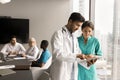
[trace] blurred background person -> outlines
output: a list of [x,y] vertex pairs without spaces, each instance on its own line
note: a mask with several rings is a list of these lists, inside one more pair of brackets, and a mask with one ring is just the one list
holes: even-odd
[[47,48],[49,43],[48,42],[47,40],[42,40],[40,46],[41,49],[43,49],[43,51],[40,57],[37,61],[33,61],[31,66],[34,67],[43,67],[51,56],[51,54]]
[[36,60],[39,56],[40,52],[39,54],[39,50],[37,46],[35,38],[31,37],[33,38],[30,38],[28,43],[29,47],[26,52],[26,53],[21,56],[28,58],[26,59]]
[[16,37],[17,36],[12,36],[10,42],[10,43],[5,44],[3,48],[1,49],[1,53],[5,55],[6,56],[12,55],[16,55],[25,53],[26,50],[25,49],[22,44],[18,43]]

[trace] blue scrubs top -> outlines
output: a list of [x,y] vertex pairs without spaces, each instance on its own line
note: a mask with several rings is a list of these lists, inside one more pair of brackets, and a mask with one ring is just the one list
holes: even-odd
[[37,60],[39,64],[40,63],[46,63],[49,58],[51,57],[51,53],[46,49],[46,50],[42,52],[41,57]]
[[[84,41],[84,37],[83,36],[79,36],[81,37],[78,37],[79,48],[81,49],[82,53],[86,55],[91,54],[101,56],[102,55],[100,43],[99,43],[98,39],[94,38],[96,37],[91,36],[89,37],[87,42],[85,45]],[[78,80],[97,80],[97,75],[95,65],[91,65],[90,69],[88,70],[84,68],[84,67],[79,64],[78,65]]]

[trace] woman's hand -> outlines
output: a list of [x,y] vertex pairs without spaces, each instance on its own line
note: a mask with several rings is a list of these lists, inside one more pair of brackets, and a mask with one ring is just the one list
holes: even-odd
[[97,61],[97,57],[96,59],[95,55],[89,54],[91,55],[86,55],[86,57],[88,65],[89,66],[93,64]]
[[94,59],[88,60],[87,61],[87,65],[88,67],[93,64],[97,61],[97,58]]

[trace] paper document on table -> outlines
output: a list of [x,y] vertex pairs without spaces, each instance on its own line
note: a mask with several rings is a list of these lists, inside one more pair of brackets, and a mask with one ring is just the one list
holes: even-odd
[[77,57],[77,61],[80,65],[89,70],[90,68],[90,66],[87,66],[87,60],[86,59],[82,60],[78,58]]
[[9,57],[15,57],[17,55],[11,55],[13,54],[9,55],[7,56]]
[[24,57],[16,57],[13,59],[17,60],[22,59],[27,59]]
[[0,69],[4,69],[15,68],[15,65],[2,65],[4,66],[0,66]]
[[0,69],[0,76],[3,76],[11,74],[16,73],[16,72],[10,69]]

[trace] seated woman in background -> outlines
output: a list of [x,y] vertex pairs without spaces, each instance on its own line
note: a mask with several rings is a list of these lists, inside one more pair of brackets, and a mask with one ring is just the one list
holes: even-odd
[[[101,56],[102,55],[100,43],[99,43],[98,39],[91,35],[94,35],[92,34],[94,29],[94,27],[93,23],[89,21],[85,21],[82,25],[81,29],[82,31],[82,35],[79,37],[78,38],[79,48],[81,49],[83,56],[84,54],[85,59],[93,58],[99,56]],[[78,65],[78,80],[97,80],[97,76],[96,69],[94,63],[95,63],[96,60],[92,62],[93,64],[92,66],[91,64],[90,69],[87,69],[82,66],[79,64]]]
[[47,48],[49,43],[48,42],[47,40],[42,40],[40,47],[44,50],[43,51],[40,57],[37,61],[33,61],[31,66],[34,67],[43,67],[51,56],[51,54]]
[[21,56],[28,58],[26,59],[36,60],[38,55],[39,55],[39,50],[36,44],[36,42],[35,37],[34,39],[33,37],[29,39],[29,43],[27,44],[29,44],[29,48],[27,49],[26,53]]

